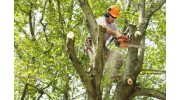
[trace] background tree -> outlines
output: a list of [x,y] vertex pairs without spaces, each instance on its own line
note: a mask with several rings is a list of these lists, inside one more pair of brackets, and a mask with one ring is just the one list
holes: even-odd
[[[165,66],[166,59],[165,58],[166,53],[165,48],[166,17],[165,0],[124,0],[110,0],[106,1],[88,0],[42,0],[44,1],[36,0],[14,0],[14,28],[15,68],[15,78],[14,82],[15,94],[14,98],[23,100],[26,99],[63,99],[67,100],[76,99],[89,99],[93,100],[110,99],[125,100],[132,99],[145,98],[149,99],[153,98],[166,99],[165,93],[166,89]],[[124,49],[118,49],[119,51],[124,52],[124,58],[125,62],[120,72],[122,77],[116,82],[109,82],[107,77],[104,73],[103,75],[105,63],[103,59],[103,50],[102,45],[96,44],[97,48],[97,54],[94,66],[95,72],[100,74],[92,77],[92,73],[88,72],[89,66],[89,60],[83,50],[85,42],[84,42],[89,32],[92,34],[94,41],[99,36],[95,33],[101,33],[106,30],[102,27],[98,28],[95,20],[98,16],[103,16],[107,8],[112,4],[116,4],[120,6],[121,10],[121,18],[116,22],[120,28],[120,31],[124,31],[129,24],[133,24],[137,26],[137,30],[141,32],[140,36],[132,38],[134,44],[145,44],[149,47],[144,50],[132,48]],[[69,31],[73,32],[75,41],[70,38],[66,39],[67,34]],[[128,78],[133,79],[133,84],[131,85],[126,84]],[[118,50],[112,44],[111,49]],[[101,36],[99,39],[98,43],[101,44]],[[65,42],[70,39],[70,44]],[[67,44],[70,49],[65,49]],[[106,91],[110,85],[109,92]],[[73,36],[72,32],[69,36]],[[98,35],[102,36],[103,34]]]

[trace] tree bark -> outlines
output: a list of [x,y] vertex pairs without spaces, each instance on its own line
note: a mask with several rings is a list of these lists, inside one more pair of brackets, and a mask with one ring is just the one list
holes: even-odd
[[94,44],[97,45],[97,35],[98,33],[97,34],[98,30],[97,28],[98,26],[95,19],[94,15],[89,5],[88,0],[78,0],[81,8],[86,19],[86,22],[91,36]]
[[65,100],[69,100],[69,75],[67,73],[66,78],[66,83],[64,88],[64,92],[63,95],[64,93],[63,98]]
[[166,100],[166,94],[152,89],[142,88],[136,88],[130,98],[131,99],[132,99],[136,96],[143,96],[154,97],[161,100]]
[[[137,64],[138,59],[137,58],[138,49],[136,48],[130,47],[132,48],[128,48],[127,59],[126,63],[126,67],[123,77],[122,76],[122,81],[118,82],[115,93],[115,100],[129,100],[129,98],[131,94],[133,91],[136,79],[135,81],[134,77],[133,73],[134,74],[135,67]],[[130,37],[132,45],[133,44],[137,44],[135,45],[139,44],[135,41],[135,37],[133,36],[137,28],[135,27],[137,26],[131,25],[129,27],[129,33],[133,34],[132,35],[132,37]]]
[[26,95],[26,93],[28,89],[28,83],[26,83],[24,87],[23,94],[22,92],[21,100],[24,100]]
[[71,60],[73,64],[73,65],[75,68],[81,79],[81,80],[84,84],[87,89],[86,89],[88,96],[90,99],[91,100],[93,100],[94,96],[93,95],[93,90],[92,83],[91,79],[83,67],[81,63],[78,59],[75,53],[74,48],[74,43],[75,41],[74,34],[73,32],[69,32],[67,35],[67,51],[69,55],[69,57]]
[[82,81],[86,87],[88,89],[86,89],[88,96],[90,100],[102,100],[101,82],[102,77],[104,68],[104,44],[103,42],[104,38],[104,34],[107,29],[105,27],[101,26],[99,26],[98,43],[96,51],[95,60],[95,65],[92,71],[89,76],[88,74],[85,70],[83,66],[76,56],[75,52],[74,51],[74,42],[75,42],[74,38],[74,34],[73,32],[69,32],[67,35],[67,51],[71,60],[73,64],[73,65],[80,76],[80,77]]
[[103,73],[104,67],[104,54],[105,56],[104,49],[104,34],[107,29],[105,27],[101,26],[99,26],[98,42],[97,51],[96,49],[95,63],[94,72],[92,72],[92,80],[93,78],[95,85],[94,83],[95,95],[96,96],[94,100],[102,100],[102,94],[101,85],[101,81]]

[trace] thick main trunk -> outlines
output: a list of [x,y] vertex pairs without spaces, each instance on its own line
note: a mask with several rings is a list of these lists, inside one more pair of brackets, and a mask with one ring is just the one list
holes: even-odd
[[[133,93],[135,82],[136,84],[136,80],[134,76],[135,69],[137,65],[138,61],[138,55],[137,57],[138,52],[138,48],[131,47],[129,48],[128,49],[126,61],[126,67],[124,73],[124,74],[121,80],[117,85],[115,93],[115,100],[129,100],[130,95]],[[130,40],[131,40],[131,44],[139,45],[137,44],[139,44],[137,37],[135,33],[137,29],[135,25],[129,25],[129,33],[131,33]]]
[[123,77],[121,82],[118,83],[116,89],[115,94],[116,92],[115,96],[115,100],[129,100],[130,95],[133,93],[134,86],[136,81],[134,78],[133,74],[138,61],[137,58],[137,54],[138,50],[135,48],[130,48],[128,51],[127,60],[126,69]]
[[119,82],[117,85],[115,92],[114,100],[131,100],[129,98],[133,91],[133,88],[135,88],[131,85],[126,85],[122,82]]

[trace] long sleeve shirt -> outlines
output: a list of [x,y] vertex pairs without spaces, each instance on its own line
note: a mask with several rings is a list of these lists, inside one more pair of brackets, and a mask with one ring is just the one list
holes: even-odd
[[[116,23],[107,24],[109,23],[106,21],[106,17],[104,15],[103,17],[99,17],[96,21],[97,21],[97,24],[102,25],[104,25],[110,28],[115,31],[118,31],[118,27]],[[104,37],[105,41],[106,42],[109,38],[111,35],[106,33],[105,33]]]

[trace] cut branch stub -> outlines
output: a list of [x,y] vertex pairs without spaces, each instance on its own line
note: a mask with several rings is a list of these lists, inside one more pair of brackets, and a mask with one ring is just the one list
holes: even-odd
[[128,84],[131,85],[133,84],[133,80],[130,78],[128,78],[127,81]]
[[73,32],[69,32],[67,35],[67,38],[74,40],[74,33]]
[[128,76],[124,78],[124,82],[122,82],[126,85],[133,85],[134,82],[132,77]]

